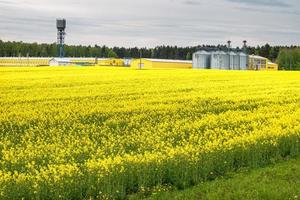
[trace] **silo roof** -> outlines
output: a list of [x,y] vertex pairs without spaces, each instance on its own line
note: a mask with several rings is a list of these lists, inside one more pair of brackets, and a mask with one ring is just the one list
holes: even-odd
[[266,59],[266,58],[261,56],[255,55],[250,55],[249,57],[253,59]]
[[211,53],[215,55],[217,54],[218,55],[224,55],[228,54],[223,51],[215,51]]
[[209,55],[210,53],[204,50],[200,50],[195,53],[197,54],[204,54]]
[[242,56],[247,56],[247,54],[243,52],[240,52],[239,55]]

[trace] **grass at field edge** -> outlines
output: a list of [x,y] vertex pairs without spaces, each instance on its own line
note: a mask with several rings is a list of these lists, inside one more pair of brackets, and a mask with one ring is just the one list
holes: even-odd
[[281,200],[300,199],[300,158],[280,162],[264,168],[255,169],[251,170],[247,169],[242,169],[236,173],[230,173],[225,176],[209,182],[205,182],[192,188],[180,191],[179,190],[171,191],[158,191],[161,190],[166,190],[169,188],[159,188],[148,197],[143,194],[136,195],[129,198],[131,200],[143,199],[152,200],[197,200],[216,200],[220,199],[225,200],[237,200],[241,199],[246,200],[252,200],[256,199],[267,200]]

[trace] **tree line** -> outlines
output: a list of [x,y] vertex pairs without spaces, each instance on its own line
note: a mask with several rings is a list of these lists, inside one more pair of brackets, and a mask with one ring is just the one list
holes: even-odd
[[[215,46],[207,45],[188,47],[181,47],[164,45],[153,48],[141,48],[135,47],[131,48],[119,47],[113,47],[111,48],[104,45],[102,46],[96,45],[92,46],[72,45],[65,45],[65,57],[87,57],[110,58],[112,57],[117,58],[138,58],[141,56],[145,58],[171,59],[188,60],[192,60],[192,54],[200,47],[222,47],[222,45]],[[0,40],[0,57],[27,57],[25,56],[34,57],[56,57],[58,54],[58,48],[55,43],[49,44],[45,44],[17,42],[4,41]],[[297,51],[297,46],[271,46],[268,44],[254,47],[247,47],[248,54],[259,55],[265,57],[274,62],[277,61],[281,69],[297,69],[300,55],[299,54],[299,48]]]
[[[110,48],[104,45],[102,46],[96,45],[92,46],[72,45],[65,45],[64,48],[66,57],[91,57],[106,58],[110,57],[121,58],[139,58],[141,54],[142,57],[149,58],[174,59],[192,59],[192,53],[196,51],[197,47],[188,47],[166,46],[160,46],[153,48],[142,48],[132,47],[134,48],[116,47]],[[34,57],[54,57],[58,56],[58,48],[55,43],[51,44],[26,43],[22,42],[5,42],[0,40],[0,57],[27,57],[25,56]]]
[[285,48],[283,49],[281,49],[281,50],[276,61],[280,67],[280,69],[285,70],[300,70],[300,48],[295,48],[291,49]]

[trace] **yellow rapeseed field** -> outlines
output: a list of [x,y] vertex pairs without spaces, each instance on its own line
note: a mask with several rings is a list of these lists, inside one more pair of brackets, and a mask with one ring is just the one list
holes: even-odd
[[0,68],[0,199],[123,199],[130,194],[162,185],[167,185],[181,189],[204,181],[213,179],[226,173],[244,167],[259,167],[283,157],[300,155],[300,72],[217,71],[185,70],[138,70],[118,68],[79,67],[51,68],[23,68]]

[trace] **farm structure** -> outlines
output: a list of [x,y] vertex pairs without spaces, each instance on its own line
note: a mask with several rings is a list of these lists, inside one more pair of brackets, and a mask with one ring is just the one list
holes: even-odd
[[187,69],[191,69],[192,67],[192,61],[186,60],[178,60],[160,59],[155,59],[144,58],[140,59],[135,59],[131,61],[131,67],[134,68],[172,68]]
[[74,66],[125,66],[124,61],[123,59],[119,59],[99,58],[54,58],[50,60],[49,65],[52,66]]
[[27,66],[31,67],[46,66],[69,66],[73,65],[78,66],[130,66],[130,60],[126,59],[104,58],[64,58],[36,57],[38,58],[32,57],[1,57],[0,60],[0,66],[21,66],[25,67]]
[[229,54],[224,51],[220,51],[210,52],[202,50],[193,54],[193,62],[188,60],[178,60],[156,59],[150,59],[146,58],[138,59],[93,58],[55,58],[13,57],[0,57],[0,66],[24,66],[22,67],[54,66],[114,66],[138,68],[174,68],[189,69],[193,68],[198,69],[211,69],[234,70],[278,70],[278,65],[272,62],[266,58],[259,56],[251,55],[249,56],[243,53],[235,53],[233,52]]
[[247,70],[248,56],[248,55],[240,51],[228,51],[228,52],[220,50],[200,50],[193,54],[193,68],[206,69],[213,69],[234,70]]
[[278,65],[263,57],[254,55],[248,55],[247,50],[246,41],[244,41],[244,45],[242,49],[238,48],[231,48],[231,41],[228,41],[228,46],[222,46],[215,48],[209,48],[205,47],[203,48],[199,48],[193,55],[193,69],[208,69],[231,70],[278,70]]
[[268,59],[263,57],[254,55],[250,55],[249,57],[249,61],[248,68],[250,70],[263,70],[274,71],[278,70],[278,64],[272,62]]
[[0,66],[48,66],[51,59],[52,58],[30,57],[1,57],[0,60]]

